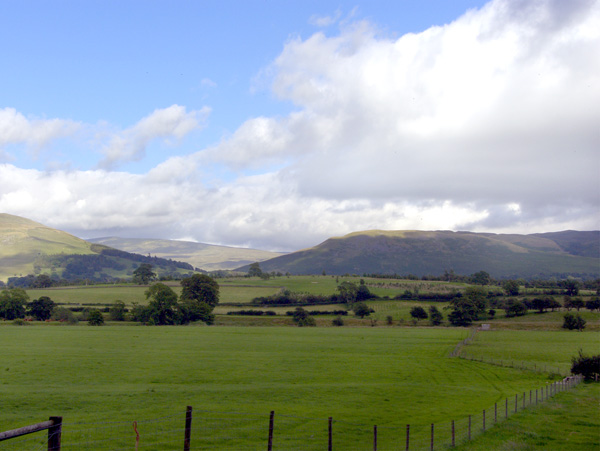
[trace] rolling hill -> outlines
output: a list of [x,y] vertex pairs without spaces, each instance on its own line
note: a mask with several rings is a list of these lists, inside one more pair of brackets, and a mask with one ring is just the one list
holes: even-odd
[[[354,233],[341,237],[332,238],[314,247],[274,258],[260,263],[261,269],[266,272],[276,271],[293,274],[361,274],[440,275],[452,269],[456,274],[467,275],[483,270],[498,278],[532,278],[563,277],[570,275],[591,278],[600,277],[600,231],[584,232],[570,231],[529,235],[436,231],[386,231],[375,230]],[[238,270],[248,270],[246,265]]]
[[54,229],[28,219],[7,214],[0,214],[0,280],[5,281],[10,277],[21,277],[32,274],[46,274],[57,278],[103,280],[107,280],[130,277],[133,271],[141,263],[152,263],[157,274],[189,274],[194,268],[190,264],[128,253],[102,245],[91,243],[59,230]]
[[242,265],[258,262],[279,256],[284,254],[259,250],[214,245],[185,241],[150,239],[133,239],[113,237],[89,239],[93,243],[101,244],[125,251],[146,255],[150,254],[161,258],[174,259],[187,262],[206,271],[223,270],[231,270]]

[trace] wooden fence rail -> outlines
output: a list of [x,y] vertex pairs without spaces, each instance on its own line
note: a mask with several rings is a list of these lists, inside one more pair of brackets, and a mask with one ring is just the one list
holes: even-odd
[[62,417],[50,417],[48,421],[46,421],[3,432],[0,432],[0,441],[16,438],[25,435],[37,432],[44,430],[48,430],[48,451],[60,451],[61,446],[62,424]]

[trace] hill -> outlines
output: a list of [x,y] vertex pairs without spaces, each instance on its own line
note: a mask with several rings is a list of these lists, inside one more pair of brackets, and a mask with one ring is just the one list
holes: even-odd
[[[600,231],[586,232],[569,231],[554,233],[526,235],[438,231],[388,231],[372,230],[329,239],[315,247],[295,252],[259,263],[264,272],[276,271],[298,274],[359,274],[439,275],[452,270],[457,274],[468,275],[482,270],[497,278],[530,278],[565,277],[569,275],[593,278],[600,277]],[[247,270],[246,266],[238,270]]]
[[113,237],[106,237],[87,240],[93,243],[101,244],[125,251],[146,255],[151,255],[163,258],[185,261],[196,267],[207,271],[222,270],[231,270],[242,265],[263,261],[283,254],[273,252],[251,249],[222,246],[185,241],[150,239],[132,239]]
[[87,279],[101,281],[107,281],[130,276],[140,263],[152,263],[156,272],[161,275],[178,274],[186,274],[194,270],[190,264],[143,256],[125,252],[105,246],[88,242],[62,231],[51,228],[25,218],[6,214],[0,214],[0,280],[5,281],[11,277],[20,277],[32,274],[46,274],[57,278],[78,279]]

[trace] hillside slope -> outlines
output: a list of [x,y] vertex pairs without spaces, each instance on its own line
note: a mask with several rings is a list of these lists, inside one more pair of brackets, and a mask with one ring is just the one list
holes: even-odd
[[133,239],[112,237],[90,239],[89,242],[101,244],[125,251],[146,255],[148,254],[163,258],[185,261],[198,268],[208,271],[233,269],[243,265],[266,260],[282,255],[281,253],[250,249],[214,245],[185,241],[150,239]]
[[0,281],[6,281],[11,277],[22,277],[32,274],[45,274],[55,278],[80,279],[87,279],[99,281],[107,281],[130,277],[140,263],[151,263],[155,268],[155,272],[160,275],[188,274],[194,270],[190,264],[128,253],[102,245],[88,242],[62,231],[51,228],[25,218],[6,214],[0,214]]
[[[568,234],[505,235],[463,232],[439,231],[426,232],[416,231],[384,231],[374,230],[354,233],[341,237],[331,238],[315,247],[261,262],[261,269],[266,272],[277,271],[298,274],[319,274],[324,271],[328,274],[359,274],[372,273],[389,274],[439,275],[451,270],[458,274],[467,275],[483,270],[495,277],[544,277],[573,275],[600,277],[600,261],[598,252],[593,250],[600,241],[600,232],[568,232]],[[570,252],[575,247],[577,252]]]

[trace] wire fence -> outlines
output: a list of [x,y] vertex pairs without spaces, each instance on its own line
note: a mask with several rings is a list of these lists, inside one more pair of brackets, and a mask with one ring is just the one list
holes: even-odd
[[[189,409],[158,418],[123,422],[81,423],[62,422],[62,442],[56,451],[84,450],[151,450],[162,451],[187,449],[200,450],[265,450],[269,451],[290,450],[341,450],[354,451],[377,450],[426,450],[443,449],[457,445],[472,439],[515,413],[544,402],[558,393],[572,388],[581,382],[581,376],[574,376],[527,392],[514,394],[486,409],[458,419],[434,424],[401,424],[397,422],[381,425],[370,425],[331,418],[309,418],[270,412],[261,414]],[[13,450],[44,451],[49,449],[48,438],[43,434],[31,434],[2,442],[2,450]]]

